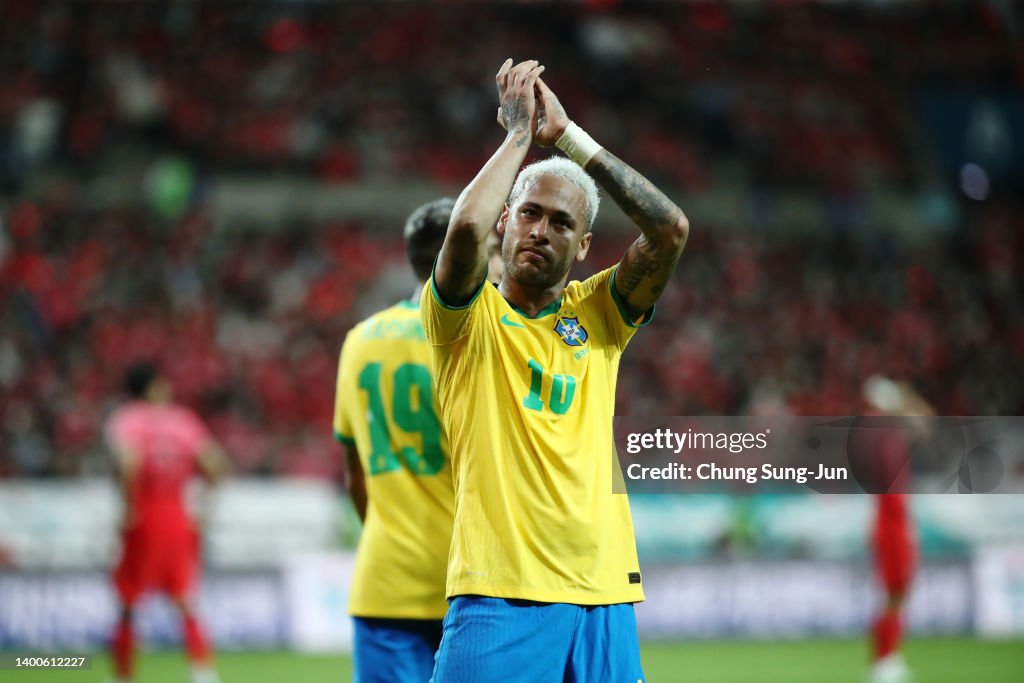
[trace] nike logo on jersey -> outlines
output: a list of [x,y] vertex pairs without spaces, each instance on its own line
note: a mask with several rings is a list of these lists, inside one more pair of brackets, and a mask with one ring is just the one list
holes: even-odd
[[523,328],[526,327],[522,324],[509,319],[507,314],[503,314],[500,320],[501,323],[507,326],[519,328]]

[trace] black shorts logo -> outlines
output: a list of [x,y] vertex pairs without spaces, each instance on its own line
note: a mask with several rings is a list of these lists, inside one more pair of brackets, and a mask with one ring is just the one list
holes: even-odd
[[641,574],[638,572],[629,572],[628,575],[628,580],[630,584],[641,584]]

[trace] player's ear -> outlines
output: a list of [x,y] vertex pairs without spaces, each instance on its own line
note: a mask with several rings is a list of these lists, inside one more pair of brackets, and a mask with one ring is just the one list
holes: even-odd
[[503,210],[498,220],[496,227],[498,234],[504,237],[506,225],[510,210],[509,205],[505,202]]
[[575,258],[576,262],[582,262],[585,258],[588,252],[592,237],[592,232],[589,231],[584,234],[580,240],[579,246]]

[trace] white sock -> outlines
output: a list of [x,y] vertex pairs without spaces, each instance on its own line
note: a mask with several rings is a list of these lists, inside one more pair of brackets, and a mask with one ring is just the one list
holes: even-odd
[[909,683],[912,679],[909,669],[905,663],[902,656],[899,652],[894,652],[875,662],[872,668],[870,679],[871,683]]
[[191,683],[220,683],[220,679],[216,672],[212,667],[204,666],[193,666],[191,670]]

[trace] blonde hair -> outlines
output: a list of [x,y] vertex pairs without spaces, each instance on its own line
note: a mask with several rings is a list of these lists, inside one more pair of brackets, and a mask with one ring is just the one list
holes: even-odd
[[587,204],[586,210],[587,226],[587,232],[591,229],[596,218],[600,202],[600,197],[597,186],[593,178],[574,162],[564,157],[555,156],[531,164],[523,168],[519,173],[514,183],[508,199],[508,203],[510,207],[519,199],[520,195],[530,187],[543,175],[551,175],[564,179],[577,187],[584,193]]

